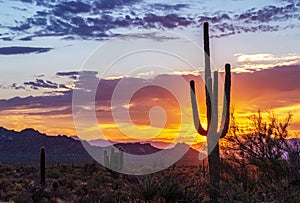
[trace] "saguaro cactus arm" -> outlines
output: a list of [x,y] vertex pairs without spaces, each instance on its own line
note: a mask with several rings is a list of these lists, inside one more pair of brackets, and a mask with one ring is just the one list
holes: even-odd
[[218,71],[214,71],[213,91],[211,94],[212,96],[212,101],[211,99],[212,107],[212,112],[211,122],[209,127],[211,128],[211,131],[216,132],[218,128]]
[[207,82],[207,80],[210,76],[211,77],[210,60],[210,55],[209,38],[209,25],[206,21],[204,24],[204,44],[205,60],[205,82]]
[[223,108],[222,119],[219,133],[220,137],[221,138],[225,137],[227,133],[229,128],[230,116],[230,103],[231,85],[231,69],[230,64],[226,64],[225,67],[225,78],[224,93]]
[[211,75],[210,58],[210,54],[209,35],[209,26],[208,22],[205,22],[203,27],[204,27],[204,49],[205,67],[205,86],[206,102],[206,106],[207,124],[207,131],[208,131],[210,126],[212,113],[211,97],[212,95],[212,82]]
[[193,118],[195,127],[197,130],[199,134],[203,135],[207,135],[207,131],[202,127],[198,111],[197,101],[195,91],[195,83],[192,79],[192,81],[190,81],[190,88],[191,94],[190,92],[191,98],[192,107],[193,113]]

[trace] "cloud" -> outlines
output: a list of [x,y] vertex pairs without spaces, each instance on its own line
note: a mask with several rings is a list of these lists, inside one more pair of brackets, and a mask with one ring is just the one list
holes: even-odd
[[34,53],[36,54],[41,53],[45,53],[50,51],[54,48],[50,48],[34,47],[24,47],[16,46],[13,46],[9,47],[0,47],[0,55],[10,55],[25,54],[29,54]]
[[36,37],[55,36],[59,36],[64,39],[104,40],[111,37],[123,35],[125,31],[118,31],[124,28],[129,30],[134,29],[173,29],[186,27],[197,28],[207,21],[213,24],[212,29],[212,37],[224,37],[245,32],[274,31],[286,29],[292,29],[296,26],[300,16],[300,6],[298,2],[286,1],[280,6],[269,5],[259,8],[254,8],[242,10],[229,11],[213,9],[213,12],[207,12],[200,9],[198,3],[191,2],[187,4],[177,3],[150,3],[140,0],[101,0],[87,1],[77,0],[59,1],[55,0],[51,1],[41,0],[22,0],[23,3],[29,3],[36,8],[36,12],[31,15],[21,10],[18,12],[23,12],[25,17],[21,20],[17,20],[11,25],[5,26],[5,32],[1,33],[0,40],[12,40],[16,38],[23,41],[29,41]]
[[67,77],[73,80],[75,80],[79,78],[77,77],[81,74],[80,73],[79,71],[72,71],[68,72],[57,72],[56,75],[60,77]]
[[178,16],[177,14],[170,14],[162,16],[159,16],[155,14],[151,13],[145,16],[143,20],[144,20],[145,25],[144,26],[148,28],[168,28],[170,29],[178,27],[184,27],[188,26],[193,23],[193,20],[189,19],[185,17]]
[[71,115],[72,113],[72,108],[70,107],[65,107],[67,108],[63,108],[59,110],[50,110],[42,111],[28,112],[27,115],[31,115],[32,116],[37,115],[50,116],[65,115]]
[[25,87],[21,85],[17,85],[17,83],[14,83],[9,87],[16,90],[23,89],[25,89]]
[[289,66],[293,65],[300,64],[300,55],[298,54],[290,54],[281,56],[277,56],[272,54],[235,54],[236,57],[237,55],[237,65],[238,67],[234,69],[237,72],[252,72],[275,67],[282,66]]
[[71,104],[71,96],[67,92],[63,95],[59,95],[43,96],[34,96],[36,97],[31,96],[22,98],[20,97],[16,97],[9,99],[4,99],[0,100],[0,110],[3,111],[7,110],[24,109],[41,108],[39,109],[47,108],[51,108],[64,107]]
[[121,38],[125,40],[128,39],[144,39],[142,38],[147,39],[151,39],[157,41],[171,40],[178,39],[178,37],[176,37],[166,36],[161,33],[153,32],[149,32],[151,33],[146,33],[130,34],[123,34],[122,36],[118,36]]
[[[163,28],[172,29],[178,27],[190,26],[193,22],[193,19],[174,13],[179,11],[184,8],[188,8],[187,4],[165,4],[161,3],[142,5],[148,7],[146,10],[140,8],[129,13],[125,11],[133,6],[139,7],[142,2],[141,0],[98,0],[86,2],[81,0],[67,1],[37,1],[24,1],[22,2],[38,5],[38,10],[32,15],[27,17],[23,20],[15,21],[15,25],[5,27],[11,31],[11,33],[4,33],[2,40],[7,39],[11,40],[18,36],[21,41],[31,41],[34,37],[55,36],[61,36],[65,39],[74,39],[78,38],[85,39],[95,39],[100,40],[115,36],[116,35],[110,31],[114,30],[115,33],[118,28],[143,28],[147,29],[152,28]],[[165,11],[166,14],[156,15],[157,11]]]
[[[189,88],[184,86],[178,85],[178,75],[160,75],[150,80],[138,78],[101,79],[100,82],[96,72],[88,71],[84,74],[81,74],[75,82],[78,89],[70,89],[53,95],[31,96],[23,98],[18,97],[0,100],[0,113],[2,118],[5,118],[6,122],[13,122],[17,115],[21,120],[26,117],[25,121],[28,126],[32,120],[37,121],[42,115],[49,122],[55,123],[54,128],[58,128],[61,124],[61,130],[66,126],[72,126],[72,96],[73,91],[83,90],[83,99],[94,84],[98,87],[95,98],[96,115],[100,124],[110,126],[114,129],[115,127],[111,110],[116,109],[122,111],[129,110],[132,121],[138,125],[144,127],[150,124],[149,113],[150,109],[155,106],[162,106],[165,111],[168,118],[167,128],[172,129],[176,125],[180,124],[180,118],[182,109],[186,113],[191,113],[191,109],[189,97]],[[232,73],[232,104],[237,111],[237,117],[241,117],[257,111],[259,109],[263,110],[272,108],[278,110],[278,114],[289,110],[293,111],[292,107],[299,106],[300,98],[300,85],[299,81],[300,69],[300,65],[290,65],[288,66],[280,66],[253,72]],[[138,90],[134,95],[128,104],[124,99],[128,91],[119,92],[119,100],[115,106],[111,106],[112,96],[121,80],[123,80],[121,85],[125,85],[124,88],[128,89],[146,84],[147,87]],[[197,85],[197,91],[199,106],[201,112],[201,120],[205,110],[204,91],[203,82],[197,73],[183,76],[186,81],[195,80]],[[181,110],[178,107],[178,102],[174,96],[165,89],[152,85],[153,81],[163,84],[167,83],[172,84],[176,87],[176,93],[187,96]],[[276,57],[268,55],[259,55],[254,58],[245,56],[240,58],[240,62],[250,61],[276,61]],[[68,77],[72,75],[76,75],[78,71],[71,71],[69,72],[62,72],[61,77]],[[34,81],[44,88],[45,83],[55,86],[53,82],[47,82],[47,79],[42,81]],[[59,89],[45,88],[47,90],[59,91]],[[114,131],[113,135],[118,136],[119,131]],[[78,110],[84,110],[84,106],[80,106]],[[59,116],[61,123],[57,121]]]
[[[296,90],[296,89],[300,90],[300,83],[298,82],[299,78],[300,70],[300,65],[298,64],[296,65],[289,65],[277,66],[272,68],[254,72],[250,73],[251,72],[245,73],[235,73],[237,77],[241,80],[243,85],[249,85],[254,91],[258,91],[257,92],[257,96],[264,94],[262,92],[265,92],[265,94],[272,91],[287,91]],[[258,93],[261,90],[261,94]]]
[[[117,86],[121,79],[103,79],[99,80],[95,71],[85,71],[80,73],[77,81],[75,81],[75,89],[65,89],[63,92],[58,90],[66,87],[62,85],[48,80],[39,79],[39,78],[34,81],[24,82],[24,86],[29,86],[33,89],[41,89],[59,91],[60,95],[54,94],[56,95],[31,96],[23,98],[17,97],[10,99],[4,99],[0,100],[0,110],[27,109],[31,109],[66,108],[72,106],[72,94],[74,90],[80,91],[84,95],[89,93],[92,88],[97,88],[95,97],[97,106],[97,109],[102,111],[104,109],[108,110],[111,103],[111,99],[116,86]],[[153,82],[140,78],[122,78],[128,88],[132,88],[137,86],[141,86],[145,84],[145,82],[149,83],[148,87],[141,90],[135,96],[135,100],[131,102],[135,103],[135,111],[137,113],[136,107],[141,111],[144,104],[147,108],[151,108],[146,103],[156,97],[155,103],[159,104],[159,102],[169,105],[173,103],[169,99],[169,94],[166,90],[150,85]],[[58,72],[58,75],[68,76],[77,75],[78,71],[72,71],[68,72]],[[169,76],[162,76],[155,79],[157,81],[163,82]],[[14,84],[11,86],[18,88],[18,84]],[[44,114],[48,111],[41,110]],[[51,110],[51,115],[55,113]],[[137,100],[142,102],[138,104]],[[147,115],[145,110],[145,117]],[[168,80],[172,82],[170,78]]]
[[79,1],[65,1],[67,2],[62,2],[54,7],[53,13],[57,16],[65,16],[69,14],[76,14],[85,13],[89,13],[92,7],[92,6],[86,3]]
[[246,23],[252,23],[256,22],[261,23],[266,23],[272,21],[278,21],[287,20],[291,18],[299,17],[299,8],[294,3],[284,6],[280,7],[272,6],[267,6],[257,10],[256,9],[252,9],[248,10],[247,11],[236,16],[236,19],[242,21]]
[[185,8],[189,8],[191,6],[188,4],[177,4],[173,5],[161,3],[156,3],[150,6],[153,7],[151,8],[158,10],[166,11],[170,11],[174,10],[176,11],[181,10]]
[[56,75],[59,76],[65,77],[65,76],[69,77],[73,76],[77,76],[81,73],[78,71],[71,71],[69,72],[57,72]]
[[97,86],[99,82],[99,78],[97,76],[98,72],[96,71],[83,71],[79,73],[78,79],[75,83],[76,90],[77,89],[82,90],[88,92],[92,91]]
[[26,86],[30,86],[31,89],[37,90],[46,88],[47,89],[70,89],[64,84],[58,84],[54,82],[48,81],[50,80],[36,79],[36,81],[34,81],[24,82],[25,87]]
[[95,1],[94,4],[97,9],[103,10],[109,10],[119,8],[125,6],[129,6],[135,4],[139,2],[141,2],[141,0],[125,0],[127,1],[119,0],[97,0],[99,1]]
[[198,22],[200,23],[209,22],[213,25],[211,29],[214,33],[210,36],[217,38],[224,37],[241,33],[256,32],[271,32],[280,30],[291,29],[298,26],[296,23],[290,20],[294,19],[298,19],[300,16],[300,6],[293,3],[283,6],[266,6],[260,9],[254,8],[249,9],[245,11],[238,13],[233,13],[215,12],[214,15],[208,16],[198,16]]
[[[175,100],[165,89],[150,85],[156,82],[163,84],[165,83],[174,84],[178,83],[176,75],[160,75],[151,80],[146,80],[142,78],[134,78],[100,79],[97,76],[97,72],[93,71],[85,71],[79,74],[78,71],[72,71],[68,72],[59,72],[55,75],[65,76],[67,77],[77,75],[78,77],[74,83],[75,87],[71,89],[64,85],[47,80],[37,79],[31,82],[26,82],[23,84],[33,89],[48,90],[55,94],[41,96],[21,98],[18,97],[6,100],[0,100],[0,109],[39,108],[66,108],[72,106],[72,95],[73,91],[81,91],[83,97],[93,89],[97,88],[95,97],[97,108],[101,113],[106,112],[110,109],[111,99],[117,85],[122,81],[122,85],[126,85],[128,89],[145,85],[145,83],[147,87],[139,90],[132,100],[131,110],[136,113],[135,118],[137,123],[139,121],[138,112],[142,112],[143,116],[147,115],[148,110],[155,105],[164,104],[173,106]],[[288,93],[292,91],[300,91],[300,86],[299,79],[300,69],[300,65],[286,65],[284,66],[279,66],[254,72],[249,72],[233,73],[233,98],[237,101],[241,101],[245,104],[252,103],[263,105],[269,103],[268,98],[274,98],[273,106],[283,105],[279,100],[290,100],[291,103],[293,98],[298,98],[294,95]],[[238,60],[242,63],[250,61],[267,62],[272,61],[276,62],[278,60],[272,55],[262,54],[254,56],[252,55],[242,55]],[[187,81],[195,79],[199,87],[203,83],[199,74],[184,73],[183,78]],[[185,94],[189,91],[184,87],[178,87],[178,94]],[[286,61],[293,60],[298,56],[284,56]],[[23,89],[21,85],[14,84],[10,87],[17,89]],[[124,101],[119,100],[120,107],[124,108]],[[127,94],[120,95],[119,99],[125,98]],[[190,102],[186,100],[186,106]],[[171,111],[171,108],[165,107]],[[196,91],[200,91],[201,88]]]
[[224,13],[222,14],[218,14],[215,16],[210,16],[212,17],[206,16],[201,16],[197,17],[199,18],[198,22],[202,23],[207,22],[215,23],[219,23],[225,20],[230,20],[231,18],[228,14]]
[[[5,41],[12,41],[13,39],[13,37],[0,37],[0,40]],[[1,36],[1,35],[0,34],[0,36]]]
[[260,32],[272,32],[282,30],[291,29],[294,27],[291,25],[284,26],[274,25],[262,25],[262,24],[254,26],[244,26],[236,25],[225,23],[221,23],[223,24],[218,24],[214,25],[212,29],[216,34],[212,34],[211,37],[213,38],[217,38],[226,37],[232,35],[243,33]]
[[19,40],[24,41],[31,41],[32,39],[32,37],[31,36],[27,36],[27,37],[20,38]]
[[251,114],[260,110],[264,111],[267,110],[274,110],[276,114],[283,115],[288,112],[294,113],[298,115],[297,122],[300,118],[300,111],[294,111],[293,106],[299,105],[300,101],[300,86],[299,79],[300,69],[300,65],[292,65],[290,66],[281,66],[254,72],[233,73],[232,78],[232,104],[235,108],[240,116],[245,115],[245,118]]

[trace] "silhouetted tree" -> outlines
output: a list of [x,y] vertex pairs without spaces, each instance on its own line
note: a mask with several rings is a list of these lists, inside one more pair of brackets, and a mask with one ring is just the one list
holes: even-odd
[[223,152],[228,168],[224,172],[231,178],[231,183],[236,185],[240,184],[239,191],[246,191],[245,195],[251,194],[262,201],[270,201],[279,200],[287,202],[293,202],[300,197],[298,192],[300,188],[300,142],[296,139],[289,139],[288,126],[291,124],[292,114],[288,114],[281,122],[273,113],[269,113],[269,119],[264,119],[260,111],[250,117],[252,123],[245,133],[240,129],[233,115],[232,116],[230,135],[226,137],[226,146],[224,146]]

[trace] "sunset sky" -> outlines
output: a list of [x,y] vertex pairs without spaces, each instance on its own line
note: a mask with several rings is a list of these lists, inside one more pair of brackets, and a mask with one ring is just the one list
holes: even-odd
[[196,88],[201,114],[201,120],[205,122],[204,90],[202,78],[203,74],[202,25],[206,20],[210,24],[212,68],[220,71],[220,101],[222,97],[222,84],[224,64],[229,62],[232,66],[232,104],[238,121],[244,125],[248,122],[247,117],[258,110],[274,112],[280,116],[290,112],[294,114],[293,123],[290,129],[295,137],[300,128],[300,3],[296,0],[246,1],[240,0],[222,1],[144,0],[70,0],[0,0],[0,125],[9,129],[21,130],[25,128],[33,128],[51,135],[63,134],[75,135],[88,140],[100,138],[123,141],[142,140],[151,139],[155,141],[183,141],[200,140],[195,131],[192,119],[192,111],[190,103],[189,80],[196,80]]

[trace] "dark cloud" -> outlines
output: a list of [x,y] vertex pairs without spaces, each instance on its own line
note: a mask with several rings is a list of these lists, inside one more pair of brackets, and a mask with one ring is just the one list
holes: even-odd
[[287,26],[271,25],[263,25],[263,24],[255,26],[248,26],[250,27],[244,26],[236,25],[225,23],[220,23],[222,24],[217,24],[213,26],[212,30],[213,32],[218,34],[212,34],[211,37],[215,38],[219,38],[228,36],[241,33],[256,32],[271,32],[280,30],[284,30],[290,28],[291,28],[291,26]]
[[12,41],[14,39],[11,37],[1,37],[0,40],[5,41]]
[[71,71],[69,72],[57,72],[56,75],[59,76],[77,76],[81,73],[78,71]]
[[54,48],[50,48],[34,47],[25,47],[13,46],[11,47],[0,47],[0,55],[10,55],[23,54],[40,53],[44,53],[48,52]]
[[279,6],[266,6],[260,9],[252,8],[240,13],[241,14],[236,14],[232,17],[230,13],[215,12],[213,15],[209,16],[199,16],[198,18],[198,22],[200,23],[209,22],[213,24],[217,24],[226,22],[232,24],[230,25],[234,25],[233,22],[235,22],[235,26],[238,22],[240,26],[246,26],[247,28],[247,24],[267,23],[270,22],[285,21],[292,18],[296,19],[300,16],[299,13],[300,9],[298,5],[292,3],[285,6],[277,7]]
[[268,6],[258,10],[254,9],[247,10],[247,11],[236,16],[236,19],[242,21],[246,23],[256,23],[254,22],[262,23],[266,23],[272,21],[278,21],[287,20],[294,17],[299,16],[299,7],[292,3],[285,6],[284,7]]
[[62,3],[56,5],[53,11],[54,15],[59,16],[65,16],[71,14],[89,13],[92,7],[92,6],[83,2],[79,1],[68,1],[64,2],[60,2]]
[[14,83],[9,87],[16,90],[23,89],[25,89],[25,87],[21,85],[17,85],[17,83]]
[[25,8],[20,8],[13,6],[12,8],[16,10],[23,11],[27,11],[27,9]]
[[188,18],[178,16],[177,14],[170,14],[163,16],[159,16],[155,14],[151,13],[152,14],[148,14],[143,18],[144,24],[145,22],[145,27],[150,28],[168,28],[170,29],[178,27],[184,27],[188,26],[193,23],[193,20]]
[[26,37],[21,38],[18,40],[25,41],[31,41],[32,39],[32,37],[28,36]]
[[[11,35],[15,35],[20,34],[19,40],[26,41],[31,41],[34,37],[57,36],[62,36],[63,39],[74,39],[78,38],[85,39],[93,39],[100,40],[117,35],[110,32],[110,30],[126,27],[129,28],[133,27],[146,28],[163,28],[172,29],[178,27],[188,26],[193,23],[192,19],[182,16],[172,12],[172,11],[176,12],[189,6],[185,4],[161,4],[161,3],[149,5],[149,8],[154,11],[153,13],[145,13],[138,16],[133,12],[121,14],[121,11],[116,15],[111,12],[118,11],[124,7],[130,7],[141,2],[141,0],[98,0],[87,2],[79,0],[69,1],[51,1],[39,0],[25,1],[23,2],[39,5],[40,9],[35,14],[30,17],[26,18],[22,21],[16,21],[16,26],[6,27],[12,31]],[[166,11],[166,15],[160,15],[153,14],[158,10],[162,10]],[[3,36],[1,40],[5,40],[7,36]],[[12,39],[13,37],[8,38]]]
[[25,87],[26,86],[30,86],[30,88],[35,90],[47,88],[45,89],[56,89],[60,88],[69,89],[65,84],[58,84],[48,80],[39,79],[35,79],[37,80],[35,81],[24,82]]
[[35,1],[31,0],[20,0],[21,2],[28,3],[33,3]]
[[97,77],[96,75],[99,73],[96,71],[71,71],[67,72],[58,72],[57,71],[56,76],[63,77],[67,77],[74,80],[80,79],[75,83],[80,86],[80,82],[81,80],[85,80],[85,78],[89,78],[90,81],[94,81],[98,78]]
[[46,76],[43,74],[38,74],[40,75],[35,75],[35,77],[40,78]]
[[223,22],[225,20],[229,20],[232,18],[227,14],[218,14],[215,16],[210,17],[206,16],[199,16],[199,18],[198,22],[202,23],[206,22],[217,23]]
[[41,96],[34,96],[36,97],[31,96],[22,98],[20,97],[16,97],[9,99],[5,100],[5,99],[0,100],[0,110],[2,111],[6,110],[21,109],[42,108],[40,109],[47,108],[62,108],[67,106],[71,106],[72,102],[72,95],[70,91],[66,92],[62,95]]
[[160,3],[156,3],[150,6],[152,7],[152,8],[157,10],[170,11],[174,10],[177,11],[185,8],[189,8],[191,6],[187,4],[178,4],[172,5]]
[[[96,0],[92,1],[72,0],[63,1],[53,0],[49,1],[45,0],[20,0],[23,2],[39,6],[37,11],[31,16],[21,21],[16,21],[14,26],[7,27],[11,32],[0,34],[0,40],[12,41],[17,36],[19,40],[26,41],[31,41],[34,37],[57,36],[61,36],[62,39],[83,39],[104,40],[111,37],[118,36],[117,28],[171,29],[196,25],[199,26],[206,22],[210,22],[213,26],[216,32],[211,36],[216,37],[222,37],[243,32],[274,31],[287,28],[293,28],[294,22],[279,26],[279,23],[294,19],[299,20],[300,6],[298,1],[283,1],[283,6],[275,6],[271,5],[260,8],[253,8],[237,13],[222,11],[217,11],[211,14],[201,15],[197,17],[189,17],[195,15],[187,12],[182,12],[183,9],[187,10],[193,7],[188,4],[160,3],[145,4],[142,0]],[[146,8],[138,11],[132,10],[142,5],[141,1]]]
[[283,30],[294,27],[292,23],[290,23],[283,25],[279,25],[280,22],[287,21],[292,19],[296,19],[300,17],[300,7],[292,3],[285,6],[268,6],[258,9],[253,8],[239,14],[231,15],[224,13],[217,12],[212,16],[199,16],[198,21],[201,25],[205,22],[209,22],[212,24],[211,28],[213,32],[212,37],[218,38],[241,33],[254,32],[271,32],[281,30]]
[[162,35],[160,34],[162,33],[153,32],[149,32],[151,33],[147,33],[139,34],[141,33],[135,34],[127,34],[129,35],[123,34],[125,35],[119,36],[123,39],[128,39],[135,38],[142,39],[142,38],[155,40],[158,41],[171,40],[178,39],[178,37],[173,37]]
[[129,6],[133,4],[135,4],[141,2],[141,0],[129,0],[123,1],[125,0],[97,0],[99,1],[94,1],[94,4],[97,9],[103,10],[114,9],[125,6]]

